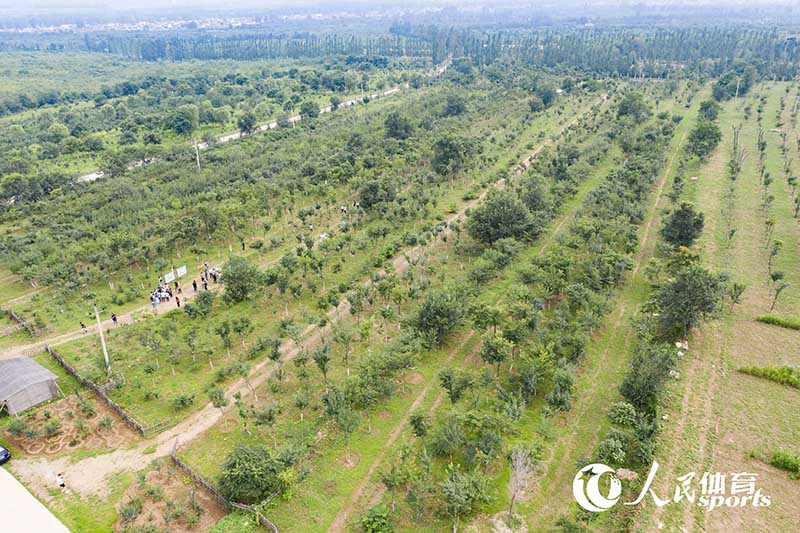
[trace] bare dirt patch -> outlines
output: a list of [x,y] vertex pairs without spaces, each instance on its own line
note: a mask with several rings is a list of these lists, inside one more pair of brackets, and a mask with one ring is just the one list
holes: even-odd
[[155,461],[153,469],[140,476],[138,483],[133,484],[125,493],[117,509],[119,517],[114,526],[114,531],[118,532],[134,529],[168,531],[172,533],[186,533],[196,531],[207,531],[226,514],[225,509],[215,500],[195,485],[170,463],[165,461]]
[[414,385],[422,383],[424,381],[424,377],[421,373],[417,372],[409,372],[405,377],[405,381],[410,384],[414,384]]
[[15,436],[7,428],[4,432],[11,444],[28,456],[46,456],[79,450],[117,449],[126,447],[138,439],[138,435],[107,407],[87,396],[83,396],[83,404],[91,407],[83,407],[79,398],[74,394],[46,406],[20,418],[27,427],[26,434]]
[[345,454],[340,458],[338,462],[348,469],[354,468],[360,464],[361,457],[358,453],[351,450],[350,452]]

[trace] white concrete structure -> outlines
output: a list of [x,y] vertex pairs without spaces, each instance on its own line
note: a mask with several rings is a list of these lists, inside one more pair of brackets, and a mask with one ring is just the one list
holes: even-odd
[[65,526],[15,478],[4,467],[0,467],[0,520],[0,530],[4,533],[69,533],[69,529]]

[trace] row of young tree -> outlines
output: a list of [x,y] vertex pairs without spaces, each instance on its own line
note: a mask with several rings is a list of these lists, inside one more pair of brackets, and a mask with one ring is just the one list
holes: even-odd
[[797,75],[800,64],[800,43],[790,34],[771,29],[755,29],[708,27],[637,29],[554,28],[507,31],[489,31],[409,25],[400,23],[390,29],[395,34],[423,38],[430,42],[435,61],[451,53],[470,57],[476,64],[485,65],[508,59],[512,63],[523,63],[538,67],[557,68],[561,71],[575,69],[604,76],[645,77],[665,78],[688,73],[714,77],[722,74],[738,61],[750,63],[763,76],[789,79]]
[[409,56],[429,56],[429,44],[421,39],[396,36],[365,36],[349,34],[268,34],[253,32],[246,32],[230,35],[216,35],[186,32],[167,37],[153,37],[146,34],[120,33],[106,34],[85,34],[81,49],[93,52],[118,54],[126,57],[147,61],[169,60],[173,61],[229,59],[246,60],[285,58],[342,56],[363,57],[386,56],[390,57]]
[[[656,256],[648,263],[646,270],[651,286],[650,297],[634,319],[635,342],[633,354],[619,389],[622,400],[611,405],[608,416],[613,425],[596,449],[596,459],[607,464],[638,470],[648,470],[653,460],[661,425],[661,401],[666,387],[680,360],[689,350],[688,337],[692,329],[720,314],[724,298],[730,297],[731,307],[740,301],[745,285],[731,281],[727,274],[713,272],[702,265],[700,256],[691,248],[703,232],[705,217],[690,203],[681,200],[688,164],[693,158],[704,159],[713,151],[720,137],[717,122],[719,107],[713,100],[700,103],[697,122],[685,146],[668,195],[672,204],[663,219]],[[615,526],[624,529],[633,527],[635,513],[615,513]],[[716,131],[711,142],[698,142],[710,130]],[[644,478],[640,476],[631,489],[636,491]]]
[[[415,521],[434,514],[451,517],[455,530],[460,521],[496,497],[489,489],[491,466],[506,460],[511,462],[510,513],[515,499],[529,480],[540,449],[507,444],[530,402],[541,396],[547,401],[546,416],[571,407],[575,368],[583,356],[590,333],[600,325],[611,294],[631,262],[627,256],[634,248],[636,228],[641,221],[643,203],[662,163],[663,149],[675,123],[666,115],[645,129],[637,126],[651,114],[641,95],[629,94],[614,110],[616,117],[597,117],[597,122],[577,125],[587,140],[579,145],[567,142],[535,164],[531,173],[513,182],[509,190],[491,193],[470,213],[466,228],[471,238],[456,246],[460,253],[478,257],[467,272],[468,285],[438,293],[425,300],[412,324],[431,339],[426,345],[438,345],[455,325],[469,318],[473,328],[483,333],[479,353],[486,369],[444,368],[438,377],[451,405],[431,420],[426,413],[413,413],[410,422],[416,441],[401,450],[398,458],[382,472],[381,480],[389,491],[392,509],[396,494],[401,494]],[[515,269],[518,282],[502,292],[502,302],[490,303],[480,296],[493,278],[500,274],[541,230],[588,175],[592,165],[607,155],[608,147],[602,139],[606,134],[624,151],[626,161],[589,195],[568,232],[543,256],[527,260]],[[393,516],[379,508],[371,510],[364,518],[365,524],[392,522]],[[613,127],[596,129],[603,120],[613,121]]]

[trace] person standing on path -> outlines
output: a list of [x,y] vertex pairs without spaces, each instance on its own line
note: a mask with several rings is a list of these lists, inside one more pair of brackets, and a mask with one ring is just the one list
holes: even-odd
[[206,280],[203,280],[203,286],[205,291],[208,291],[208,284]]
[[111,317],[113,325],[116,326],[118,325],[118,318],[116,314],[114,313],[112,313]]
[[192,284],[194,292],[196,293],[198,289],[197,281],[196,280],[192,280]]
[[178,296],[176,296],[175,299],[177,307],[180,308],[181,304],[180,297]]
[[82,333],[87,333],[87,326],[81,321],[80,320],[80,325]]

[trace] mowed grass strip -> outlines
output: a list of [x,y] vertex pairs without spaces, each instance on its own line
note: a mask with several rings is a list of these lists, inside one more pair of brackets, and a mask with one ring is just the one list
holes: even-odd
[[800,318],[790,317],[782,317],[770,314],[757,316],[756,320],[763,323],[777,326],[789,329],[800,330]]

